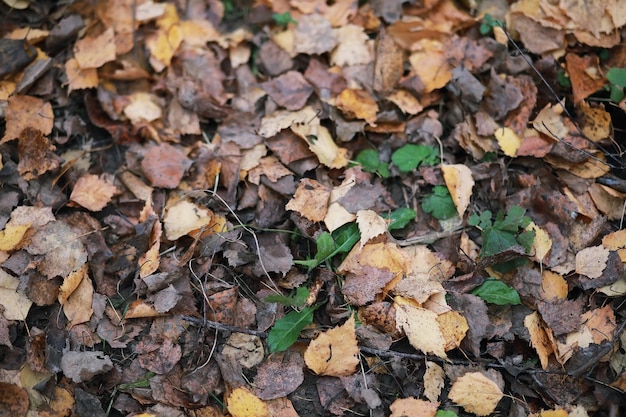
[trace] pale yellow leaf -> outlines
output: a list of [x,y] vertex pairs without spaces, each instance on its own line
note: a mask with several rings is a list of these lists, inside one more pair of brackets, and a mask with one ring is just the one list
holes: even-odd
[[446,343],[445,347],[445,351],[448,351],[457,348],[466,335],[469,328],[467,321],[461,314],[456,311],[452,310],[436,316],[438,323]]
[[503,152],[507,156],[512,157],[516,157],[517,151],[521,144],[521,138],[511,129],[507,127],[503,127],[498,129],[494,132],[494,136]]
[[19,279],[10,275],[0,268],[0,306],[2,306],[4,310],[2,314],[6,320],[25,320],[31,306],[33,302],[18,288],[20,281]]
[[372,210],[360,210],[356,213],[357,219],[357,224],[361,235],[360,244],[361,248],[370,240],[379,235],[386,233],[388,224],[387,221]]
[[327,128],[318,124],[310,123],[305,123],[301,124],[295,124],[291,125],[291,130],[308,143],[310,150],[315,153],[321,163],[330,168],[340,168],[344,167],[348,164],[347,153],[347,149],[338,147],[332,138],[330,133]]
[[457,404],[463,407],[465,411],[473,413],[479,416],[487,416],[494,412],[497,405],[503,396],[502,391],[498,385],[480,372],[472,372],[464,375],[456,380],[449,393],[448,397]]
[[342,325],[334,328],[322,333],[310,343],[305,352],[304,357],[305,362],[308,368],[319,375],[334,376],[345,376],[352,375],[356,370],[359,363],[358,354],[359,350],[357,344],[354,315],[352,316]]
[[433,402],[437,401],[445,384],[444,377],[445,379],[445,373],[442,367],[433,362],[427,361],[426,364],[426,370],[423,378],[424,388],[424,396],[429,400]]
[[442,165],[441,168],[446,185],[450,193],[452,199],[456,207],[458,214],[461,218],[469,205],[474,183],[471,170],[466,165],[460,164],[455,164],[453,165]]
[[294,112],[285,110],[279,110],[263,118],[261,122],[261,127],[258,134],[266,138],[272,137],[282,130],[288,128],[293,124],[315,123],[319,124],[319,120],[317,116],[317,112],[310,106],[306,106],[300,110]]
[[210,210],[206,209],[186,200],[183,200],[168,208],[163,221],[167,239],[173,241],[191,232],[209,224],[212,220],[213,214]]
[[401,398],[397,399],[390,405],[391,417],[434,417],[439,406],[439,402],[434,402],[422,400],[411,397],[407,398]]
[[437,314],[429,310],[419,307],[414,306],[410,301],[398,296],[394,300],[394,307],[396,310],[396,323],[397,329],[403,331],[406,335],[411,345],[417,349],[427,354],[434,354],[442,358],[448,358],[445,351],[446,341],[437,320]]
[[576,254],[576,273],[580,274],[592,279],[595,278],[599,278],[606,267],[610,251],[602,246],[587,247]]

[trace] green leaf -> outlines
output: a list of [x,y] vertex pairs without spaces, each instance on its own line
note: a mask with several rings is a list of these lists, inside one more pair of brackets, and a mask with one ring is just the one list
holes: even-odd
[[528,216],[524,216],[526,210],[518,206],[512,206],[507,210],[506,217],[502,218],[503,216],[503,212],[499,212],[497,217],[492,226],[502,231],[506,231],[512,233],[516,233],[519,228],[523,228],[530,224],[531,220]]
[[333,256],[340,253],[346,253],[350,251],[353,247],[361,238],[357,223],[352,222],[344,225],[333,231],[332,235],[334,239],[336,244],[336,248],[334,252],[333,251]]
[[276,322],[270,331],[267,339],[270,352],[276,352],[283,351],[289,348],[297,339],[301,330],[313,321],[314,307],[307,307],[299,311],[293,311],[276,321]]
[[438,410],[434,417],[458,417],[458,416],[455,412],[446,410]]
[[392,161],[398,168],[402,172],[409,172],[421,165],[436,165],[439,161],[439,150],[433,147],[424,145],[406,144],[395,151],[392,155]]
[[470,216],[468,220],[468,224],[479,228],[484,229],[491,226],[491,219],[492,215],[491,211],[486,210],[478,215],[474,213]]
[[608,70],[606,74],[606,79],[612,84],[621,87],[626,87],[626,68],[619,68],[613,67]]
[[388,226],[388,231],[403,229],[408,223],[416,218],[417,213],[413,210],[409,208],[400,208],[395,210],[389,215],[383,213],[382,217],[387,219],[388,218],[391,220]]
[[624,97],[624,91],[623,87],[618,86],[614,84],[610,84],[610,98],[612,102],[616,103],[620,103],[621,101]]
[[286,306],[295,307],[300,307],[304,305],[309,295],[309,290],[305,287],[298,287],[295,294],[288,296],[281,295],[277,294],[273,294],[268,296],[264,298],[264,301],[271,303],[278,303],[282,304]]
[[453,217],[458,213],[448,190],[446,186],[439,185],[434,187],[433,193],[426,196],[421,203],[422,209],[427,213],[431,213],[436,219],[443,220]]
[[526,254],[530,252],[536,234],[535,230],[529,230],[523,232],[518,235],[516,239],[519,244],[526,250]]
[[515,289],[496,279],[491,278],[486,280],[483,284],[473,290],[471,293],[478,296],[488,303],[500,305],[515,305],[522,304],[518,293]]
[[279,13],[275,13],[272,15],[272,19],[279,25],[281,26],[285,26],[290,23],[292,23],[296,24],[297,22],[292,17],[289,12],[286,12],[281,14]]
[[480,254],[483,257],[491,256],[502,252],[517,244],[518,244],[514,234],[509,232],[500,230],[494,227],[488,227],[483,230],[482,235],[483,245]]
[[357,162],[361,165],[364,171],[373,173],[376,172],[381,164],[378,151],[371,149],[367,149],[360,152],[357,156],[355,160]]

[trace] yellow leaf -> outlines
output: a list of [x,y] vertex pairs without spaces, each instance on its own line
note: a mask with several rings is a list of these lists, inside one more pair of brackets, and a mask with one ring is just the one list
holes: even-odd
[[372,210],[359,210],[357,213],[357,223],[361,236],[360,245],[361,249],[367,242],[375,237],[387,232],[387,221]]
[[2,316],[8,320],[25,320],[31,306],[32,302],[27,296],[20,291],[18,291],[20,280],[8,274],[2,269],[0,269],[0,305],[2,305],[4,309]]
[[437,316],[437,321],[445,340],[445,352],[459,347],[462,340],[463,340],[469,329],[467,321],[460,313],[452,310],[444,313]]
[[547,301],[558,299],[566,299],[568,292],[568,285],[566,280],[559,274],[545,269],[542,274],[542,281],[540,290],[541,298],[542,300]]
[[6,226],[4,230],[0,231],[0,250],[5,251],[10,251],[16,249],[22,240],[26,232],[30,228],[30,224],[15,225],[10,222]]
[[211,211],[186,200],[182,200],[168,209],[164,217],[163,221],[167,239],[173,241],[193,231],[201,228],[207,225],[211,222],[213,215]]
[[308,143],[310,150],[315,153],[321,163],[330,168],[342,168],[348,164],[347,153],[347,149],[338,147],[332,138],[329,131],[323,126],[313,123],[305,123],[301,124],[295,124],[291,125],[291,130]]
[[480,372],[472,372],[464,375],[456,380],[451,389],[448,397],[457,404],[463,407],[465,411],[473,413],[479,416],[486,416],[492,413],[495,409],[503,394],[499,386]]
[[304,359],[307,366],[314,372],[319,375],[334,376],[348,376],[354,373],[359,362],[358,355],[359,350],[357,345],[354,316],[352,316],[342,325],[334,328],[322,333],[314,340],[310,343],[305,352]]
[[446,342],[438,321],[437,320],[437,314],[429,310],[419,307],[414,306],[410,301],[403,298],[404,297],[396,296],[394,302],[394,307],[396,310],[396,324],[397,328],[405,333],[411,345],[417,349],[427,354],[431,353],[443,358],[447,358],[445,350]]
[[439,406],[439,402],[431,402],[410,397],[406,398],[397,399],[390,405],[391,417],[434,417]]
[[538,354],[543,370],[547,369],[549,357],[553,350],[547,335],[543,328],[539,314],[534,312],[526,316],[524,320],[524,325],[528,330],[530,334],[531,345],[534,347]]
[[441,168],[446,185],[460,217],[462,217],[465,211],[469,205],[474,183],[471,170],[466,165],[460,164],[456,164],[452,165],[442,165]]
[[527,231],[533,230],[535,233],[535,237],[533,241],[531,252],[535,254],[535,256],[539,261],[543,260],[550,250],[552,246],[552,240],[548,234],[545,230],[538,226],[532,221],[525,229]]
[[504,154],[510,157],[516,157],[517,151],[521,144],[521,138],[511,129],[507,127],[497,129],[494,133],[494,135],[498,143]]
[[83,266],[69,274],[67,277],[65,277],[63,282],[59,289],[58,300],[61,305],[64,305],[67,300],[78,287],[83,279],[87,276],[88,266],[86,262]]
[[226,406],[232,417],[266,417],[270,414],[267,405],[261,400],[244,387],[240,387],[233,390],[226,399]]
[[379,110],[377,102],[364,90],[347,88],[340,93],[336,100],[336,106],[349,118],[364,119],[369,125],[375,125],[378,110]]

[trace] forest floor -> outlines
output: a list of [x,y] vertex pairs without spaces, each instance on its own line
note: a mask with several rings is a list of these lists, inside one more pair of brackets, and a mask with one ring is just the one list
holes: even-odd
[[0,416],[60,417],[147,416],[189,417],[400,416],[614,417],[626,414],[626,296],[625,163],[626,11],[617,1],[547,0],[422,1],[292,0],[267,1],[1,0],[0,17]]

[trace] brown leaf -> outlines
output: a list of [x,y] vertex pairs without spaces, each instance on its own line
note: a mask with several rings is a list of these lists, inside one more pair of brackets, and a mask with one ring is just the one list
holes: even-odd
[[191,162],[180,149],[166,143],[162,143],[149,149],[141,162],[141,168],[153,187],[174,188],[178,186],[186,170],[191,164]]
[[114,40],[114,29],[111,26],[100,35],[94,37],[90,36],[84,38],[76,42],[74,46],[74,56],[78,64],[79,68],[83,69],[92,68],[99,68],[108,62],[115,60],[116,56],[116,52]]
[[591,54],[581,57],[572,53],[568,53],[565,58],[567,71],[572,83],[573,97],[574,103],[579,103],[590,95],[601,89],[605,83],[605,78],[601,75],[599,67],[599,60],[595,54]]
[[282,75],[260,85],[276,103],[290,111],[300,110],[306,103],[314,88],[307,82],[301,73],[294,71],[290,71]]
[[300,182],[293,198],[286,204],[286,209],[295,211],[304,217],[314,222],[319,222],[323,220],[327,213],[328,205],[330,197],[330,190],[326,187],[314,180],[303,178]]
[[74,187],[70,196],[70,200],[91,211],[101,211],[110,201],[112,197],[117,191],[116,187],[102,178],[95,175],[91,175],[87,174],[79,178]]
[[288,351],[275,353],[267,358],[257,369],[257,373],[254,379],[255,394],[262,400],[269,400],[284,397],[293,392],[301,385],[304,380],[304,371],[303,373],[304,362],[302,356],[298,353],[289,349]]

